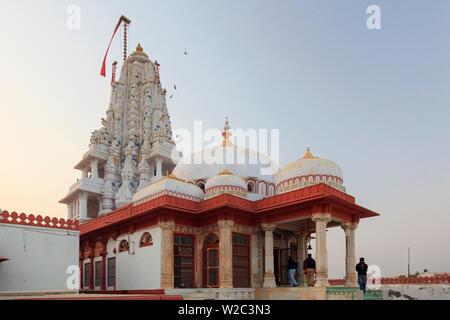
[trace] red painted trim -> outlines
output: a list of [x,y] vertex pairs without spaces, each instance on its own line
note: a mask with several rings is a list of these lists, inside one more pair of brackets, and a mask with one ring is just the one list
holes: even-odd
[[81,236],[93,233],[98,236],[98,231],[103,236],[116,236],[129,231],[129,224],[133,224],[136,230],[146,226],[156,224],[165,215],[170,214],[177,224],[200,227],[216,223],[220,214],[231,209],[233,213],[232,219],[243,225],[256,226],[263,222],[279,222],[311,215],[315,206],[320,205],[335,217],[348,221],[358,221],[362,218],[377,216],[379,214],[355,204],[355,198],[325,184],[317,184],[312,186],[295,190],[253,202],[246,199],[228,194],[225,194],[199,202],[165,195],[143,203],[133,206],[129,204],[110,213],[83,223],[79,226]]

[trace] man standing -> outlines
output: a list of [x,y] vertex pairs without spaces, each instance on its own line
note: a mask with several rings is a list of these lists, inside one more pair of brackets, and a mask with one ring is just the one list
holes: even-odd
[[297,287],[298,285],[298,284],[295,279],[295,273],[298,267],[298,263],[297,262],[293,260],[291,256],[289,256],[288,264],[287,266],[289,277],[289,286],[292,287],[292,286]]
[[308,256],[306,260],[305,258],[304,264],[304,268],[307,278],[307,285],[310,286],[314,286],[314,276],[316,267],[316,263],[311,254],[308,254]]
[[358,274],[358,283],[360,287],[360,291],[361,289],[365,295],[366,288],[367,274],[368,265],[364,263],[364,258],[360,258],[360,262],[356,265],[356,270]]

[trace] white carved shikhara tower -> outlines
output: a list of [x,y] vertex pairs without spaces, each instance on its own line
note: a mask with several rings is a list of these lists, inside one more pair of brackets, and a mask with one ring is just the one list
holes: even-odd
[[126,60],[121,69],[120,78],[113,82],[109,107],[106,113],[106,119],[102,119],[102,127],[92,133],[89,149],[75,168],[82,171],[82,177],[70,187],[68,194],[60,202],[68,205],[68,218],[82,221],[94,218],[131,202],[133,194],[137,191],[160,179],[165,171],[171,172],[176,164],[172,158],[172,152],[175,146],[172,135],[170,119],[167,108],[165,96],[166,92],[161,86],[159,79],[158,63],[151,61],[140,45],[135,50]]

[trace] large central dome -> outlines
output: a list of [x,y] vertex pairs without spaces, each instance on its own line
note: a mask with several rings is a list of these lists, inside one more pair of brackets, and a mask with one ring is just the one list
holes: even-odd
[[217,175],[223,171],[227,170],[240,177],[252,177],[269,182],[273,182],[274,176],[277,172],[276,167],[267,156],[261,154],[255,151],[237,146],[224,146],[220,145],[210,149],[207,149],[194,153],[187,159],[182,160],[173,170],[173,174],[178,177],[190,181],[194,181],[202,179],[207,179]]
[[194,183],[200,180],[206,181],[208,179],[217,175],[225,170],[231,171],[234,175],[244,178],[255,178],[269,183],[273,183],[278,170],[278,165],[267,156],[249,149],[233,145],[229,139],[230,136],[228,119],[225,124],[223,135],[224,139],[221,145],[193,153],[188,157],[182,160],[173,170],[173,174],[178,177]]

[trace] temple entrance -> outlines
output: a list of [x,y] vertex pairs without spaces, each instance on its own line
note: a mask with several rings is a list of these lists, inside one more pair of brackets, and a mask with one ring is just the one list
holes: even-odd
[[206,238],[203,245],[203,250],[202,257],[203,255],[202,270],[202,277],[203,287],[208,288],[215,288],[219,287],[219,241],[218,237],[214,234],[209,234]]
[[[277,285],[289,285],[289,278],[287,266],[288,262],[289,254],[296,261],[296,248],[291,247],[289,248],[274,248],[273,252],[274,262],[274,272],[275,278]],[[297,279],[297,274],[295,275],[296,279]],[[298,264],[301,266],[301,263]]]

